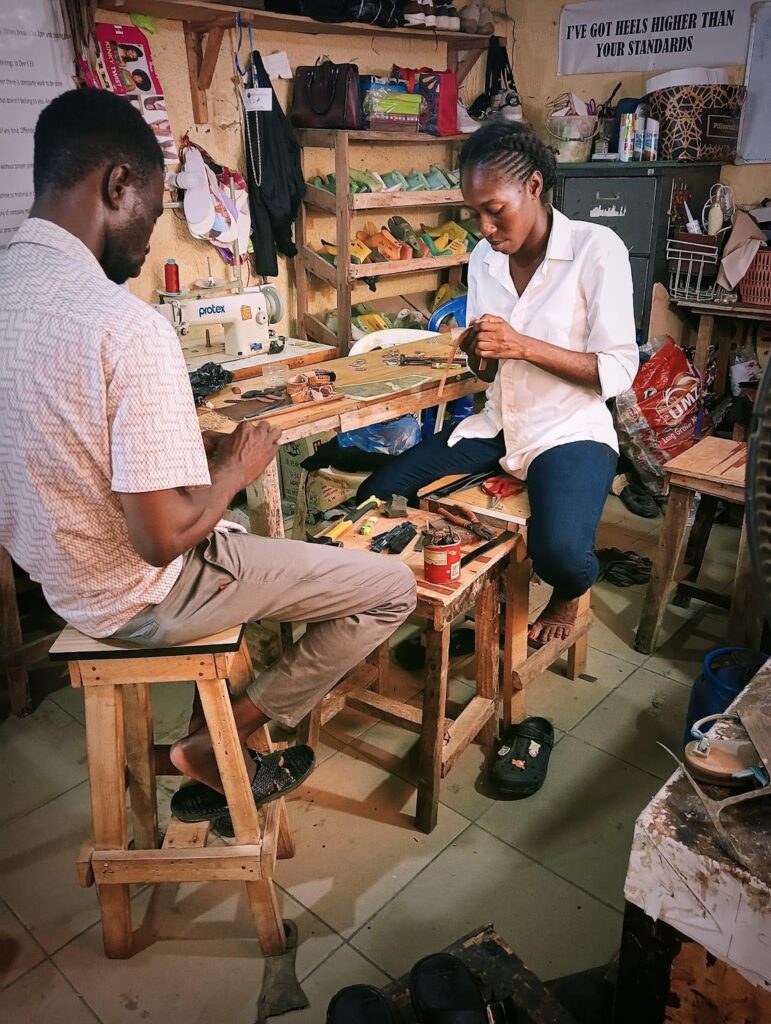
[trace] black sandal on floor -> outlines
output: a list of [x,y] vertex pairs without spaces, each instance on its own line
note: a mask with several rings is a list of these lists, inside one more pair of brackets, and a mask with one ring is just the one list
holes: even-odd
[[[290,792],[299,787],[311,773],[315,765],[315,756],[312,748],[305,745],[296,745],[286,749],[262,755],[253,755],[257,768],[251,787],[255,802],[258,807]],[[179,789],[171,799],[171,814],[182,821],[191,822],[220,818],[227,814],[228,806],[225,796],[200,782],[195,782]]]
[[[412,671],[424,668],[426,659],[425,648],[419,634],[401,641],[394,649],[394,656],[396,661],[402,668]],[[476,633],[473,629],[467,627],[452,630],[450,639],[449,652],[449,657],[456,657],[467,656],[474,653]]]
[[447,953],[437,953],[423,958],[416,963],[410,972],[409,987],[413,1010],[417,1021],[427,1024],[485,1024],[488,1020],[485,1003],[468,968],[461,960]]
[[630,484],[623,488],[619,496],[625,507],[635,515],[645,518],[657,518],[661,514],[659,506],[654,498],[645,488],[638,484]]
[[494,760],[490,769],[490,783],[500,793],[507,796],[522,798],[530,796],[539,790],[545,781],[551,750],[554,744],[554,732],[552,724],[546,718],[530,717],[506,730],[502,737]]
[[327,1009],[326,1024],[395,1024],[396,1019],[392,1012],[391,1007],[381,992],[373,986],[360,984],[343,988],[332,998]]

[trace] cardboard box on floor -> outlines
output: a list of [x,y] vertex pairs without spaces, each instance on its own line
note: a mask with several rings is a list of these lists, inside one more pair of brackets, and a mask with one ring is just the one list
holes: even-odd
[[[324,443],[334,437],[334,432],[327,431],[285,444],[280,448],[279,463],[284,504],[284,508],[293,512],[296,505],[299,481],[302,470],[301,463],[316,451]],[[329,480],[317,475],[313,475],[308,489],[307,502],[308,511],[313,513],[322,512],[337,506],[355,493],[360,479],[353,475],[335,472],[335,480]]]

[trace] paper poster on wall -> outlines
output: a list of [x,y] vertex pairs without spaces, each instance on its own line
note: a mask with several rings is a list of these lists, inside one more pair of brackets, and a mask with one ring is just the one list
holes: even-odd
[[722,3],[718,0],[681,0],[676,5],[667,0],[649,0],[644,4],[627,0],[589,0],[563,7],[560,20],[558,71],[559,75],[621,71],[642,71],[694,67],[719,67],[745,63],[749,35],[752,0],[736,0],[732,3]]
[[63,25],[58,4],[48,0],[27,0],[13,9],[0,9],[0,249],[6,249],[16,230],[27,215],[33,200],[33,139],[35,125],[40,112],[53,98],[74,86],[72,49]]
[[169,121],[164,94],[153,63],[149,43],[145,35],[133,26],[99,24],[95,27],[98,50],[95,74],[81,64],[81,72],[86,83],[90,86],[109,90],[126,97],[128,101],[135,105],[156,136],[167,164],[178,164],[179,154]]

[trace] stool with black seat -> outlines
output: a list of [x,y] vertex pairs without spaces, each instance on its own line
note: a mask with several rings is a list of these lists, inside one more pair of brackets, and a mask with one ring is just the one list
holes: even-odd
[[[242,625],[183,645],[157,649],[91,639],[68,625],[51,648],[50,658],[68,662],[71,684],[84,692],[93,835],[77,862],[82,886],[97,885],[105,952],[108,957],[125,958],[132,955],[133,945],[129,888],[131,883],[245,881],[263,955],[284,953],[286,940],[273,882],[275,859],[294,855],[284,798],[268,803],[262,813],[255,805],[233,717],[229,688],[240,689],[253,677],[251,661]],[[159,839],[153,744],[153,722],[150,684],[195,680],[235,831],[235,845],[207,847],[210,822],[184,823],[172,817],[161,843]],[[261,728],[248,742],[264,752],[273,749],[267,727]],[[130,848],[126,796],[128,782],[134,838]]]

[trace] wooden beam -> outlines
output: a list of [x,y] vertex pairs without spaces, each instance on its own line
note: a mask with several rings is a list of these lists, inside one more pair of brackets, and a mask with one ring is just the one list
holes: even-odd
[[193,848],[184,851],[177,848],[144,851],[113,850],[93,852],[91,862],[96,882],[101,885],[110,884],[213,881],[254,881],[262,878],[261,858],[263,853],[262,844],[246,844],[231,847]]
[[208,33],[202,59],[199,69],[197,81],[197,86],[200,91],[207,91],[211,85],[225,31],[224,26],[213,26]]
[[203,62],[202,36],[194,24],[188,21],[183,21],[183,29],[194,120],[198,124],[208,123],[208,106],[206,92],[199,86],[199,78]]

